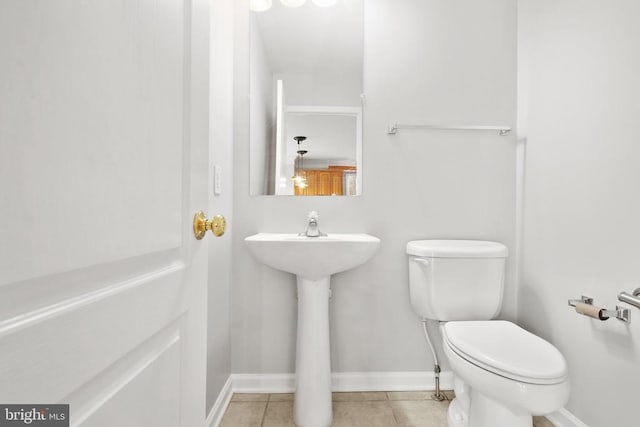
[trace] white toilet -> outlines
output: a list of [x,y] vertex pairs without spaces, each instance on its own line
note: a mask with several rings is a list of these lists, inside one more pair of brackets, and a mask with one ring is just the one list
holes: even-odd
[[507,246],[497,242],[462,240],[420,240],[408,242],[410,296],[413,309],[422,320],[434,320],[440,322],[444,351],[454,374],[456,398],[449,407],[448,418],[449,427],[532,427],[532,415],[545,415],[563,407],[568,400],[570,388],[566,360],[553,345],[510,322],[491,319],[498,314],[502,303],[505,263],[508,253]]

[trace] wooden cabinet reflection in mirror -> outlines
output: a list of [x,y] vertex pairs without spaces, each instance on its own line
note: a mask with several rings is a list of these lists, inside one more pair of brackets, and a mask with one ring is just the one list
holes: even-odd
[[306,180],[306,186],[302,187],[294,186],[294,193],[297,197],[302,195],[309,196],[353,195],[356,195],[356,165],[352,166],[330,166],[325,169],[307,169],[299,171]]

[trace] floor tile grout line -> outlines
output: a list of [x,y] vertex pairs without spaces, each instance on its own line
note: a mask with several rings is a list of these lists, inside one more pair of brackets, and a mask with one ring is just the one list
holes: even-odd
[[[265,402],[265,405],[261,420],[260,427],[262,427],[264,426],[264,422],[266,417],[267,408],[269,403],[267,399],[267,402]],[[270,399],[270,395],[269,394],[268,399]]]
[[395,413],[391,400],[390,399],[387,403],[391,411],[392,416],[394,420],[396,427],[400,425]]

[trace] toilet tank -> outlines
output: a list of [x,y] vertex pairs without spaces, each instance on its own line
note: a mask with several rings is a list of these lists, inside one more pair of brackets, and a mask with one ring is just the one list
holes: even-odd
[[464,320],[487,320],[496,316],[501,309],[504,283],[505,266],[508,250],[506,246],[497,242],[469,240],[417,240],[408,242],[406,250],[409,258],[409,286],[411,303],[414,311],[420,318],[443,321]]

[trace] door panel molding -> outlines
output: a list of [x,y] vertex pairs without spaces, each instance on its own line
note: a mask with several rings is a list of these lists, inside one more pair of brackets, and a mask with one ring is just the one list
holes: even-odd
[[102,300],[117,296],[118,294],[129,291],[134,288],[148,284],[153,281],[160,280],[185,268],[185,264],[181,261],[176,261],[166,266],[156,270],[148,271],[138,276],[110,285],[101,287],[95,291],[89,292],[70,298],[66,298],[57,303],[51,304],[35,310],[27,312],[0,322],[0,337],[14,333],[22,329],[33,326],[38,323],[53,319],[55,317],[64,315],[72,311],[81,309],[88,305],[96,303]]
[[[71,425],[81,425],[103,406],[113,399],[129,384],[133,382],[147,371],[153,368],[152,365],[169,352],[180,352],[181,329],[183,322],[181,318],[172,323],[100,373],[89,381],[78,388],[68,395],[61,399],[61,402],[68,403],[74,408],[71,414]],[[178,360],[171,368],[179,371],[180,366]],[[173,405],[178,406],[177,398],[179,391],[175,390],[176,400]]]
[[[133,283],[137,286],[128,286],[125,291],[115,292],[107,298],[98,298],[74,309],[56,313],[45,321],[34,322],[28,328],[14,329],[14,333],[4,335],[0,341],[0,354],[5,362],[0,368],[0,401],[57,401],[94,377],[169,324],[189,310],[190,291],[182,286],[185,269],[177,269],[170,273],[166,272],[153,280]],[[47,378],[48,387],[41,387],[41,378]]]

